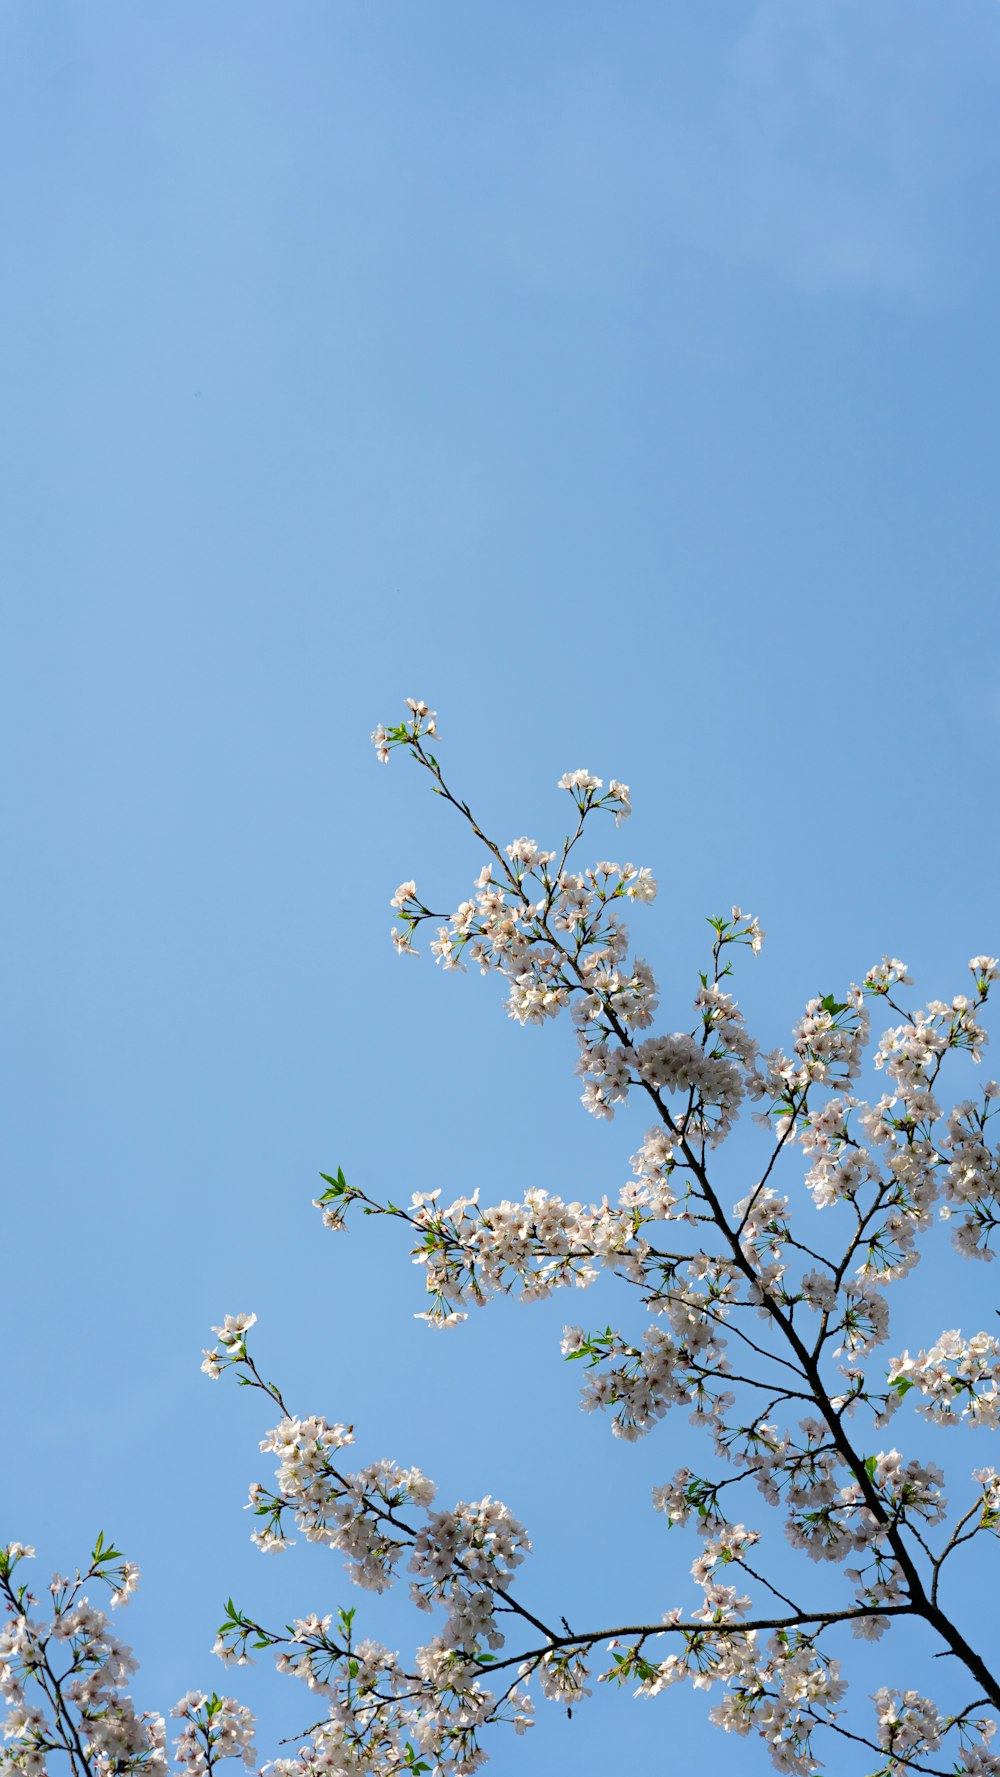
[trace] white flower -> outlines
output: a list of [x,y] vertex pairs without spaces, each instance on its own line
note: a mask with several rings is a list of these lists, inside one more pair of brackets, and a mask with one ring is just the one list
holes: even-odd
[[580,790],[586,793],[602,787],[602,780],[594,776],[584,769],[580,769],[575,771],[566,773],[559,781],[558,788],[570,791]]
[[244,1345],[246,1332],[256,1323],[257,1317],[255,1313],[242,1313],[234,1315],[226,1315],[221,1326],[213,1326],[212,1330],[223,1345],[232,1348]]

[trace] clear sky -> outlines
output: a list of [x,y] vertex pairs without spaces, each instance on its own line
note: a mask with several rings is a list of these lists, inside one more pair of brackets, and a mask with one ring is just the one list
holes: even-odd
[[[783,1040],[807,997],[854,979],[886,949],[906,957],[926,995],[957,991],[968,955],[1000,948],[996,822],[1000,6],[993,0],[505,0],[7,0],[0,22],[2,454],[7,985],[2,1530],[38,1545],[43,1569],[72,1566],[101,1526],[142,1564],[147,1582],[129,1616],[149,1705],[223,1679],[207,1652],[227,1594],[267,1619],[357,1601],[375,1631],[405,1647],[411,1618],[352,1594],[336,1560],[310,1549],[266,1563],[247,1544],[245,1484],[268,1474],[256,1399],[198,1374],[209,1325],[227,1310],[256,1309],[261,1357],[299,1409],[355,1422],[361,1454],[421,1463],[450,1499],[500,1494],[536,1537],[530,1587],[556,1613],[602,1618],[690,1599],[689,1546],[669,1548],[647,1498],[683,1457],[681,1426],[626,1449],[577,1408],[577,1379],[557,1354],[563,1320],[607,1317],[613,1296],[487,1314],[448,1336],[415,1323],[420,1283],[390,1225],[324,1236],[309,1200],[336,1164],[377,1193],[477,1185],[494,1200],[534,1183],[588,1198],[623,1182],[636,1127],[594,1125],[578,1108],[569,1030],[522,1031],[505,1021],[494,986],[392,956],[387,899],[404,876],[453,905],[481,863],[402,759],[380,771],[367,735],[413,694],[441,711],[442,754],[504,838],[562,830],[557,776],[580,764],[633,785],[628,854],[662,882],[641,941],[684,1023],[707,913],[740,898],[769,928],[764,958],[745,972],[767,1044]],[[623,1729],[637,1769],[671,1756],[766,1763],[703,1725],[704,1699],[672,1695],[644,1708],[601,1694],[582,1719],[494,1746],[497,1773],[620,1770]],[[309,1717],[307,1693],[263,1674],[241,1693],[263,1708],[262,1755]]]

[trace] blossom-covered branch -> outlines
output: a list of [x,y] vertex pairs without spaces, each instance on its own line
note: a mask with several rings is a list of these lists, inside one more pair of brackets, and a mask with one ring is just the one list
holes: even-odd
[[[992,1750],[1000,1677],[956,1607],[952,1577],[973,1544],[992,1558],[1000,1528],[1000,1474],[982,1462],[957,1477],[950,1505],[941,1468],[883,1435],[897,1413],[902,1445],[928,1421],[984,1436],[1000,1425],[1000,1340],[986,1332],[929,1327],[919,1349],[886,1359],[892,1286],[918,1265],[945,1221],[958,1254],[989,1262],[1000,1213],[999,1085],[968,1089],[987,1045],[986,1008],[1000,969],[994,956],[973,956],[964,992],[912,1005],[906,964],[888,956],[837,992],[817,991],[778,1048],[752,1036],[735,992],[736,960],[763,947],[761,924],[738,905],[709,920],[705,959],[685,1003],[664,1015],[655,971],[632,947],[625,915],[657,898],[648,867],[582,854],[597,821],[631,816],[629,787],[579,768],[557,781],[571,811],[561,838],[498,840],[444,775],[434,712],[414,698],[402,721],[373,733],[378,759],[408,753],[478,847],[470,893],[446,914],[409,879],[392,896],[397,950],[413,955],[429,927],[431,953],[445,970],[501,977],[509,1016],[522,1025],[570,1021],[584,1108],[605,1121],[636,1101],[645,1107],[648,1131],[599,1202],[583,1202],[536,1185],[500,1202],[417,1191],[402,1205],[332,1170],[316,1203],[327,1229],[342,1232],[360,1212],[403,1228],[426,1291],[419,1320],[448,1330],[501,1294],[528,1302],[607,1281],[622,1307],[563,1330],[562,1354],[582,1377],[582,1406],[608,1415],[615,1436],[634,1442],[680,1408],[693,1424],[688,1460],[652,1491],[661,1523],[694,1532],[691,1601],[669,1600],[650,1623],[622,1604],[618,1622],[580,1628],[547,1617],[530,1592],[529,1535],[512,1510],[489,1495],[443,1507],[421,1469],[377,1456],[354,1467],[355,1427],[291,1408],[249,1351],[253,1314],[226,1315],[201,1366],[213,1379],[230,1370],[274,1410],[261,1445],[275,1472],[249,1488],[256,1546],[279,1555],[299,1539],[340,1552],[350,1583],[380,1594],[406,1574],[416,1634],[405,1654],[362,1633],[354,1610],[321,1598],[312,1614],[270,1627],[229,1600],[214,1651],[231,1668],[264,1651],[311,1692],[310,1721],[270,1767],[279,1777],[467,1777],[485,1762],[496,1729],[524,1733],[546,1703],[571,1710],[598,1683],[626,1686],[648,1701],[681,1681],[712,1693],[711,1719],[731,1734],[759,1736],[777,1770],[814,1777],[824,1743],[880,1772],[1000,1777],[1000,1756]],[[45,1613],[20,1577],[21,1543],[0,1553],[7,1623],[0,1633],[0,1682],[9,1707],[0,1777],[41,1777],[58,1758],[78,1777],[168,1770],[165,1722],[135,1710],[125,1688],[135,1665],[84,1588],[110,1584],[113,1604],[127,1602],[138,1571],[100,1539],[84,1572],[54,1580]],[[877,1640],[903,1621],[928,1654],[945,1655],[939,1704],[914,1689],[878,1688],[868,1707],[847,1714],[844,1643]],[[234,1698],[193,1691],[178,1704],[177,1767],[203,1777],[225,1756],[253,1760],[250,1710]],[[739,1148],[740,1196],[733,1202],[718,1156],[751,1106],[755,1127]],[[957,1073],[964,1096],[946,1106],[945,1082]]]
[[[818,992],[797,1022],[788,1049],[760,1049],[732,992],[733,960],[741,946],[759,953],[764,932],[740,907],[710,921],[711,941],[685,1029],[658,1031],[659,991],[650,964],[633,953],[622,914],[629,902],[652,902],[657,888],[649,869],[605,860],[581,868],[574,855],[593,817],[612,811],[618,824],[632,811],[627,787],[577,769],[558,781],[575,806],[569,835],[550,845],[523,836],[502,846],[450,785],[436,756],[437,719],[424,703],[410,699],[404,720],[373,735],[380,760],[407,751],[488,851],[471,893],[450,916],[437,915],[409,880],[395,894],[397,948],[408,954],[428,921],[435,929],[431,952],[450,971],[476,965],[505,979],[509,1016],[529,1024],[568,1014],[575,1025],[584,1107],[605,1119],[639,1092],[656,1118],[616,1196],[587,1206],[532,1187],[521,1200],[482,1206],[478,1192],[443,1205],[437,1193],[416,1195],[407,1207],[385,1204],[333,1173],[317,1203],[329,1228],[342,1228],[354,1204],[408,1223],[430,1301],[423,1318],[448,1327],[501,1291],[534,1300],[562,1287],[587,1288],[603,1271],[628,1284],[652,1318],[640,1337],[614,1326],[566,1329],[563,1353],[585,1364],[584,1406],[609,1409],[616,1434],[634,1439],[679,1404],[706,1430],[730,1477],[681,1470],[655,1501],[677,1523],[694,1513],[708,1536],[730,1525],[724,1489],[748,1481],[783,1515],[786,1537],[811,1560],[836,1564],[853,1593],[856,1634],[877,1637],[895,1614],[918,1620],[963,1665],[988,1702],[1000,1707],[998,1679],[941,1603],[942,1566],[972,1537],[996,1532],[994,1470],[976,1469],[972,1495],[951,1522],[937,1466],[857,1438],[848,1423],[860,1414],[877,1434],[913,1388],[931,1418],[997,1424],[998,1344],[986,1334],[943,1333],[923,1352],[881,1364],[872,1355],[889,1337],[888,1287],[916,1265],[940,1206],[960,1253],[990,1258],[1000,1154],[989,1140],[997,1083],[945,1110],[939,1096],[945,1062],[963,1053],[978,1064],[988,1038],[981,1018],[999,967],[994,956],[972,958],[970,990],[914,1008],[902,1002],[911,983],[904,962],[888,956],[839,994]],[[774,1733],[771,1706],[733,1674],[718,1673],[728,1687],[724,1724],[759,1728],[782,1769],[812,1771],[816,1761],[806,1716]],[[714,1182],[712,1160],[749,1100],[766,1135],[757,1183],[730,1206]],[[857,1091],[871,1039],[871,1012],[882,1004],[891,1017],[870,1054],[888,1089],[866,1100]],[[911,1726],[887,1725],[880,1740],[896,1759],[932,1745],[929,1728],[914,1740]],[[833,1246],[801,1221],[809,1202],[814,1212],[832,1212]],[[960,1753],[967,1769],[999,1769],[983,1740]],[[778,1181],[796,1148],[806,1163],[794,1195]],[[752,1336],[747,1317],[762,1317],[765,1333]]]
[[[48,1586],[49,1600],[44,1610],[23,1574],[23,1562],[34,1558],[34,1549],[17,1541],[0,1547],[0,1590],[8,1617],[0,1632],[0,1690],[7,1708],[0,1765],[3,1777],[44,1777],[52,1759],[63,1759],[77,1777],[110,1777],[128,1773],[165,1777],[170,1767],[163,1716],[137,1711],[126,1688],[137,1667],[130,1650],[112,1631],[106,1614],[91,1602],[85,1588],[93,1583],[109,1591],[112,1608],[127,1604],[138,1583],[140,1570],[99,1534],[88,1565],[70,1577],[55,1573]],[[231,1698],[190,1691],[171,1711],[183,1723],[174,1744],[174,1770],[182,1777],[208,1777],[221,1760],[237,1756],[251,1768],[254,1763],[253,1721],[249,1710]]]

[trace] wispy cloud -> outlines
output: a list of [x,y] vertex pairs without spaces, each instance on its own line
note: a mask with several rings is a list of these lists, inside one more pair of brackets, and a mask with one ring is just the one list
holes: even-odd
[[515,273],[546,283],[628,281],[658,244],[692,247],[744,265],[756,264],[799,287],[940,302],[976,280],[992,245],[1000,159],[1000,4],[992,0],[771,0],[707,10],[680,47],[662,31],[656,10],[642,12],[643,26],[610,38],[577,37],[553,75],[547,103],[510,131],[502,109],[483,116],[480,144],[490,165],[490,204],[480,220],[484,236]]
[[992,0],[962,0],[952,7],[888,0],[760,0],[732,55],[730,127],[721,145],[732,176],[732,218],[741,248],[808,284],[873,291],[945,294],[970,273],[1000,165],[995,123],[1000,96],[1000,11]]

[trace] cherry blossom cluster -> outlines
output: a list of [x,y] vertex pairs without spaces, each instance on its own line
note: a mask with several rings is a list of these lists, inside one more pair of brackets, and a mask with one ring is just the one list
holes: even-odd
[[588,1359],[592,1370],[582,1391],[582,1405],[588,1411],[611,1408],[613,1434],[631,1442],[648,1431],[673,1405],[692,1406],[696,1417],[720,1427],[735,1396],[713,1386],[727,1371],[723,1342],[714,1338],[710,1322],[692,1317],[687,1337],[681,1343],[656,1324],[644,1332],[640,1347],[626,1343],[612,1328],[587,1336],[579,1327],[566,1328],[561,1345],[565,1356]]
[[[413,1260],[422,1267],[432,1306],[420,1317],[440,1327],[462,1319],[466,1304],[482,1305],[494,1295],[517,1290],[521,1300],[540,1300],[563,1286],[587,1287],[605,1266],[639,1276],[647,1249],[641,1237],[642,1215],[634,1205],[614,1210],[608,1203],[586,1207],[532,1187],[521,1200],[481,1208],[477,1192],[442,1206],[439,1192],[414,1193],[408,1210],[364,1202],[377,1213],[391,1213],[407,1220],[414,1234]],[[316,1202],[327,1225],[342,1227],[348,1202],[364,1195],[348,1187],[341,1173]]]
[[249,1769],[255,1765],[254,1720],[249,1709],[232,1698],[192,1691],[178,1701],[171,1713],[183,1723],[176,1745],[176,1760],[189,1777],[209,1777],[215,1763],[220,1759],[238,1757]]
[[[126,1689],[137,1668],[131,1651],[111,1630],[107,1615],[92,1603],[83,1588],[93,1580],[109,1589],[112,1606],[127,1604],[138,1581],[138,1569],[100,1535],[86,1570],[71,1577],[54,1574],[48,1588],[50,1602],[44,1614],[19,1569],[35,1550],[17,1541],[0,1548],[0,1588],[8,1614],[0,1632],[0,1693],[6,1706],[0,1766],[6,1777],[44,1777],[53,1756],[66,1758],[72,1771],[96,1777],[124,1777],[125,1773],[167,1777],[169,1764],[163,1716],[137,1711]],[[191,1692],[171,1712],[184,1722],[174,1747],[174,1768],[183,1777],[209,1777],[217,1762],[237,1755],[250,1767],[255,1762],[251,1711],[231,1699]]]
[[353,1609],[296,1619],[277,1635],[243,1615],[230,1603],[220,1633],[224,1660],[245,1664],[245,1646],[273,1650],[278,1670],[305,1683],[326,1714],[305,1733],[294,1758],[280,1758],[269,1768],[287,1777],[300,1777],[304,1773],[369,1773],[376,1777],[404,1771],[424,1772],[431,1768],[459,1777],[478,1768],[485,1757],[478,1738],[485,1727],[504,1721],[520,1733],[531,1724],[531,1703],[514,1684],[498,1699],[481,1682],[482,1668],[476,1661],[447,1648],[437,1639],[417,1650],[411,1671],[404,1668],[398,1656],[374,1639],[355,1635]]
[[523,1528],[503,1504],[488,1497],[475,1503],[459,1502],[451,1511],[430,1513],[416,1536],[409,1570],[416,1576],[411,1586],[411,1598],[426,1611],[436,1600],[445,1602],[448,1615],[440,1638],[443,1646],[473,1654],[481,1644],[493,1649],[503,1646],[504,1638],[496,1623],[496,1602],[503,1602],[515,1570],[531,1545]]
[[966,1340],[958,1329],[941,1333],[935,1344],[912,1359],[907,1351],[890,1363],[891,1386],[902,1396],[913,1387],[928,1398],[917,1407],[925,1417],[938,1423],[952,1425],[962,1419],[996,1429],[1000,1421],[1000,1341],[982,1331]]
[[[1000,1147],[990,1145],[988,1124],[1000,1107],[1000,1084],[991,1079],[983,1087],[980,1102],[965,1099],[954,1107],[947,1120],[946,1132],[941,1144],[946,1164],[943,1187],[946,1201],[941,1214],[948,1218],[958,1217],[951,1238],[962,1256],[987,1260],[993,1257],[989,1244],[993,1231],[1000,1223]],[[994,959],[976,958],[972,966],[993,963]]]
[[682,1653],[671,1654],[648,1673],[640,1672],[636,1695],[653,1697],[678,1682],[689,1678],[700,1689],[725,1686],[723,1698],[710,1709],[710,1720],[725,1731],[745,1736],[754,1731],[767,1745],[774,1767],[799,1777],[811,1777],[818,1763],[812,1740],[816,1727],[834,1722],[846,1688],[838,1662],[825,1656],[807,1637],[786,1632],[775,1635],[762,1647],[756,1630],[741,1634],[688,1636]]
[[988,1750],[995,1731],[995,1724],[987,1718],[977,1717],[971,1709],[958,1718],[943,1716],[932,1701],[914,1690],[902,1691],[881,1686],[874,1695],[879,1746],[888,1756],[882,1770],[887,1776],[913,1768],[913,1759],[937,1752],[949,1732],[957,1729],[961,1739],[957,1762],[950,1768],[969,1777],[993,1777],[1000,1772],[1000,1757]]
[[220,1376],[223,1369],[242,1360],[246,1350],[246,1334],[256,1321],[256,1315],[240,1313],[226,1316],[223,1323],[212,1328],[218,1342],[216,1348],[203,1350],[202,1371],[215,1380]]
[[253,1540],[268,1553],[288,1547],[283,1518],[289,1512],[308,1541],[322,1543],[344,1553],[351,1579],[366,1589],[380,1592],[393,1582],[395,1566],[406,1545],[390,1531],[392,1509],[410,1501],[427,1502],[434,1489],[417,1470],[404,1470],[389,1462],[375,1462],[356,1472],[346,1472],[335,1464],[334,1453],[354,1441],[351,1429],[314,1415],[303,1419],[285,1418],[262,1440],[261,1449],[278,1455],[276,1491],[255,1482],[250,1489],[249,1508],[264,1521],[264,1528],[254,1533]]
[[521,1733],[531,1723],[530,1700],[514,1681],[498,1694],[482,1683],[486,1660],[505,1643],[499,1621],[518,1613],[509,1596],[512,1578],[530,1545],[523,1528],[503,1504],[489,1497],[446,1510],[432,1509],[435,1487],[419,1470],[381,1459],[353,1472],[342,1469],[340,1452],[354,1443],[353,1429],[318,1416],[298,1417],[287,1412],[278,1390],[261,1377],[245,1337],[254,1317],[228,1316],[222,1326],[239,1329],[239,1353],[229,1359],[244,1381],[281,1406],[284,1416],[261,1442],[261,1449],[277,1456],[276,1486],[251,1485],[249,1507],[265,1524],[251,1539],[264,1551],[284,1550],[292,1544],[283,1523],[289,1514],[306,1539],[343,1552],[350,1581],[377,1593],[393,1584],[405,1554],[412,1600],[423,1612],[444,1611],[439,1633],[416,1650],[411,1667],[371,1638],[353,1639],[353,1610],[298,1619],[284,1635],[268,1631],[230,1604],[214,1649],[226,1664],[245,1664],[251,1648],[273,1647],[279,1670],[301,1679],[327,1702],[329,1717],[294,1761],[279,1761],[282,1770],[372,1771],[380,1776],[407,1768],[414,1745],[434,1761],[434,1769],[459,1777],[476,1769],[485,1756],[478,1739],[483,1727],[504,1721]]
[[[350,1472],[341,1467],[340,1452],[355,1442],[353,1428],[315,1416],[300,1418],[286,1414],[261,1442],[260,1449],[278,1457],[274,1489],[255,1482],[250,1488],[249,1507],[265,1524],[251,1539],[266,1553],[289,1547],[284,1518],[290,1515],[307,1540],[343,1552],[350,1580],[365,1589],[381,1593],[395,1581],[400,1558],[407,1552],[413,1601],[426,1611],[437,1601],[448,1610],[441,1645],[467,1651],[503,1643],[494,1621],[497,1600],[502,1599],[529,1543],[524,1530],[502,1503],[488,1498],[446,1511],[432,1510],[435,1486],[420,1470],[382,1459]],[[244,1324],[240,1357],[231,1361],[242,1366],[246,1379],[271,1395],[247,1349],[245,1327],[253,1317],[238,1316]],[[414,1508],[424,1515],[418,1528],[408,1524],[400,1514]]]

